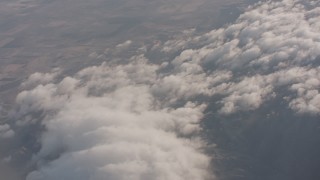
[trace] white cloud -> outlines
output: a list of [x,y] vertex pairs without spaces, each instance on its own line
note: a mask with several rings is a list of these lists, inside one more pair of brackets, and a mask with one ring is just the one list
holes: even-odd
[[241,110],[254,110],[258,108],[266,99],[267,98],[272,95],[272,91],[273,89],[272,85],[270,85],[266,78],[261,76],[255,76],[253,77],[247,77],[238,83],[233,84],[227,89],[226,90],[226,94],[227,92],[228,96],[222,99],[223,108],[219,111],[226,114],[227,114],[235,112]]
[[116,48],[119,49],[123,49],[121,50],[126,49],[132,44],[132,41],[130,40],[128,40],[123,43],[117,45]]
[[[199,96],[205,97],[216,96],[220,98],[216,103],[222,105],[217,112],[228,114],[244,111],[251,111],[260,107],[265,102],[273,98],[281,98],[278,89],[283,89],[291,93],[286,96],[288,107],[299,113],[320,114],[320,95],[319,91],[320,71],[315,65],[319,59],[320,47],[320,8],[306,8],[297,0],[286,0],[275,2],[262,2],[248,10],[234,24],[194,37],[193,33],[184,34],[180,38],[157,44],[151,51],[158,50],[166,55],[179,54],[170,61],[160,65],[152,64],[142,55],[133,56],[126,64],[114,64],[108,61],[99,66],[88,67],[72,76],[57,82],[55,72],[48,74],[34,74],[25,83],[26,90],[19,94],[16,101],[20,106],[18,114],[22,115],[43,110],[46,115],[41,123],[48,129],[41,137],[41,150],[33,157],[37,165],[37,169],[28,175],[27,180],[62,179],[125,179],[199,179],[214,178],[208,171],[210,158],[201,151],[206,146],[197,135],[201,130],[199,124],[207,104],[202,99],[194,100]],[[130,41],[116,47],[121,49],[131,45]],[[47,157],[58,157],[50,162]]]
[[13,137],[15,134],[15,133],[10,127],[8,124],[4,124],[0,125],[0,138],[4,138],[5,139]]
[[60,69],[56,68],[57,69],[53,69],[51,73],[41,73],[37,72],[29,76],[29,77],[26,81],[22,83],[22,87],[26,89],[34,88],[34,87],[39,85],[41,84],[43,85],[48,84],[48,83],[53,81],[60,73]]
[[[189,102],[177,108],[172,107],[159,96],[155,96],[154,88],[160,83],[168,83],[166,79],[184,80],[179,73],[168,76],[159,75],[157,71],[161,66],[149,64],[143,56],[137,56],[132,58],[128,64],[118,65],[104,63],[100,66],[90,67],[79,72],[73,77],[67,77],[60,82],[40,85],[31,90],[27,90],[20,93],[17,98],[17,103],[21,105],[20,112],[34,112],[41,111],[50,112],[43,122],[47,130],[41,137],[41,150],[35,155],[34,159],[39,165],[38,170],[32,172],[28,175],[27,180],[48,179],[147,179],[206,179],[209,175],[208,171],[210,158],[202,152],[203,142],[195,135],[201,130],[199,123],[203,115],[206,105]],[[170,96],[171,90],[163,89],[164,95],[168,96],[169,102],[173,103],[181,99],[188,101],[189,96],[203,93],[202,91],[196,92],[200,88],[208,89],[204,86],[199,88],[192,79],[196,80],[197,76],[191,74],[189,83],[184,83],[184,87],[178,87],[178,92]],[[54,156],[60,154],[59,158],[47,163],[45,158]],[[188,94],[187,89],[197,88]],[[199,81],[206,77],[201,75]]]
[[[220,112],[228,114],[240,111],[253,110],[260,107],[265,101],[276,96],[275,88],[285,86],[289,86],[294,83],[300,83],[305,84],[306,77],[313,79],[319,77],[315,76],[305,76],[299,73],[307,74],[306,69],[315,70],[312,66],[319,62],[320,52],[320,16],[318,3],[310,2],[308,8],[303,5],[304,2],[297,0],[285,0],[276,2],[268,1],[259,3],[240,16],[234,24],[225,27],[200,36],[184,38],[184,36],[175,40],[171,40],[164,44],[165,49],[176,52],[182,52],[170,63],[181,70],[190,74],[198,74],[203,70],[204,79],[210,79],[212,72],[229,72],[234,76],[224,80],[224,84],[204,86],[210,88],[205,92],[210,95],[219,94],[224,96],[220,102],[222,105]],[[303,97],[298,93],[295,101],[289,103],[289,107],[299,112],[318,112],[318,105],[314,99]],[[315,87],[310,93],[316,96]],[[184,80],[177,80],[177,84],[181,84]],[[303,110],[306,105],[310,111]]]
[[297,111],[298,113],[302,113],[319,114],[320,112],[320,95],[319,91],[320,85],[320,70],[319,68],[315,68],[313,69],[306,69],[302,77],[300,77],[301,80],[291,85],[290,89],[296,93],[296,97],[291,101],[290,102],[289,106],[293,109]]

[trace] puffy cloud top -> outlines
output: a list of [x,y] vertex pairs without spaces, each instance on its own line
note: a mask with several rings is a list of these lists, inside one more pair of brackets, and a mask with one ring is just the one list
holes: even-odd
[[8,124],[2,124],[4,125],[0,125],[0,138],[6,138],[4,139],[9,138],[10,138],[14,136],[15,134],[15,133],[10,127]]
[[[314,98],[319,94],[316,83],[319,79],[317,66],[319,62],[320,44],[320,24],[319,3],[315,1],[306,2],[295,0],[274,1],[261,2],[256,5],[251,7],[243,14],[238,19],[235,23],[220,29],[212,31],[203,35],[188,38],[171,40],[164,44],[163,51],[168,52],[182,52],[172,63],[190,69],[204,69],[206,73],[212,71],[214,72],[223,71],[233,75],[233,77],[213,89],[214,94],[222,94],[224,97],[220,102],[222,106],[220,110],[221,113],[228,114],[245,110],[253,110],[259,108],[263,102],[276,96],[275,89],[285,86],[288,86],[291,91],[295,91],[300,87],[300,93],[293,94],[289,103],[289,107],[299,113],[319,113],[319,105]],[[313,88],[306,92],[305,86],[309,88],[312,81]],[[294,84],[300,84],[293,87],[289,87]],[[305,90],[303,94],[301,88]]]
[[[41,149],[33,159],[39,164],[39,169],[30,173],[26,179],[30,180],[53,179],[138,179],[204,179],[209,176],[208,169],[210,158],[202,153],[203,142],[195,135],[200,129],[199,122],[202,118],[205,105],[188,102],[187,97],[201,93],[201,88],[206,88],[205,86],[186,92],[194,85],[182,82],[185,87],[176,84],[181,78],[179,73],[161,77],[156,73],[160,66],[149,64],[143,56],[138,56],[131,59],[131,63],[124,65],[109,64],[105,63],[100,66],[90,67],[82,70],[73,77],[67,77],[60,81],[53,80],[53,82],[46,84],[41,84],[33,89],[22,92],[17,96],[17,102],[20,106],[20,114],[43,111],[48,113],[42,122],[47,130],[41,137]],[[182,99],[186,100],[184,105],[174,109],[170,104]],[[50,157],[58,157],[54,160],[47,162]],[[173,82],[166,79],[178,79]],[[159,97],[159,92],[165,93]],[[172,82],[175,87],[170,87]]]
[[[39,119],[46,129],[39,140],[41,147],[33,159],[37,164],[37,169],[27,175],[27,180],[64,179],[90,179],[95,180],[110,179],[114,180],[135,179],[177,180],[215,178],[209,172],[210,157],[202,152],[206,144],[197,136],[201,129],[199,123],[203,117],[209,97],[217,97],[219,108],[216,113],[226,114],[255,110],[268,100],[275,98],[285,99],[289,108],[298,113],[305,113],[317,115],[320,113],[320,70],[318,66],[320,51],[320,11],[318,1],[285,0],[274,2],[261,2],[247,10],[235,23],[202,35],[195,35],[194,31],[189,31],[181,37],[162,43],[158,43],[146,51],[158,51],[174,58],[160,65],[153,64],[143,55],[134,56],[125,63],[106,62],[99,66],[87,67],[71,77],[58,78],[60,71],[47,74],[35,73],[24,84],[25,90],[17,96],[18,114],[21,118],[29,113],[43,112],[44,116]],[[119,45],[115,49],[125,49],[132,45],[130,40]],[[22,118],[18,124],[35,123]],[[287,97],[281,97],[281,91],[288,91]],[[8,131],[8,127],[1,127],[0,133]]]

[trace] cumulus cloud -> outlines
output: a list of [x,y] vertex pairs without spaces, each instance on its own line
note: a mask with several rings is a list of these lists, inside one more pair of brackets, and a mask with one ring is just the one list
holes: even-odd
[[[178,73],[167,76],[161,76],[157,72],[161,66],[149,64],[143,56],[137,56],[130,59],[130,63],[122,65],[104,63],[100,66],[89,67],[80,71],[73,77],[67,77],[60,81],[53,81],[44,85],[40,83],[33,89],[21,92],[17,97],[17,102],[20,106],[19,113],[24,114],[35,112],[44,111],[47,115],[42,122],[46,129],[41,138],[41,150],[34,156],[34,160],[38,165],[38,169],[32,172],[27,176],[27,180],[54,179],[176,179],[205,179],[209,177],[208,169],[210,158],[201,151],[205,144],[195,135],[201,130],[199,123],[203,115],[206,105],[189,101],[187,96],[197,95],[203,92],[199,89],[207,87],[198,87],[187,95],[184,89],[192,89],[193,84],[185,83],[183,87],[177,87],[177,93],[170,95],[172,90],[158,85],[170,83],[165,79],[182,79]],[[169,104],[180,100],[185,100],[184,105],[175,108]],[[157,91],[160,87],[167,97],[157,96]],[[58,157],[52,161],[47,161],[51,157]]]
[[2,124],[4,125],[0,125],[0,138],[4,138],[5,139],[13,137],[15,134],[15,133],[10,127],[8,124]]
[[305,69],[304,73],[303,71],[302,78],[300,74],[301,81],[299,81],[291,85],[290,90],[294,91],[296,94],[296,96],[289,104],[291,108],[299,112],[299,113],[303,113],[318,114],[320,111],[320,95],[319,91],[320,85],[320,70],[318,66],[317,68],[311,69]]
[[51,73],[43,73],[37,72],[31,75],[30,75],[26,81],[22,83],[22,87],[26,89],[31,88],[33,88],[38,85],[41,84],[43,85],[48,84],[48,83],[53,81],[59,73],[60,69],[56,68],[57,69],[53,69]]
[[225,114],[229,114],[240,110],[253,110],[258,108],[266,98],[267,98],[273,93],[273,89],[272,85],[270,85],[266,78],[261,76],[256,76],[252,77],[246,77],[241,81],[239,83],[235,83],[225,90],[228,95],[226,96],[228,97],[223,98],[221,102],[222,102],[223,106],[220,111],[221,112]]
[[[19,106],[17,116],[23,117],[31,114],[41,112],[41,117],[25,118],[18,119],[21,126],[39,121],[46,128],[39,140],[41,148],[34,156],[33,160],[36,164],[36,169],[28,174],[27,180],[62,179],[91,179],[95,180],[110,179],[175,179],[210,179],[215,178],[209,172],[210,157],[202,152],[206,145],[198,136],[201,131],[200,122],[211,97],[215,97],[215,103],[221,106],[215,113],[230,114],[242,111],[252,111],[257,109],[268,100],[275,98],[286,98],[288,107],[298,113],[320,114],[319,100],[320,70],[317,66],[320,53],[320,12],[317,1],[309,1],[308,6],[297,0],[274,1],[262,2],[248,9],[234,24],[200,35],[195,35],[194,31],[185,32],[181,37],[157,44],[146,51],[157,51],[174,58],[161,64],[153,64],[143,55],[136,55],[122,63],[106,62],[99,66],[88,67],[69,77],[59,78],[61,71],[44,74],[37,73],[30,76],[23,85],[24,90],[17,96],[16,101]],[[116,49],[131,48],[131,40],[117,46]],[[280,89],[290,92],[286,97],[281,97]],[[0,133],[10,131],[6,125]]]
[[129,47],[131,47],[129,46],[133,43],[132,42],[131,40],[128,40],[122,43],[117,45],[116,48],[119,49],[123,49],[121,50],[126,49]]
[[[220,113],[228,114],[240,111],[253,110],[258,108],[266,101],[275,97],[277,93],[275,89],[284,86],[288,87],[294,83],[299,83],[289,89],[293,90],[299,87],[296,86],[307,86],[306,81],[314,83],[319,76],[315,73],[311,76],[305,75],[311,79],[302,78],[301,71],[305,74],[309,71],[316,71],[315,68],[319,62],[320,43],[319,22],[320,17],[318,3],[314,2],[304,2],[297,0],[274,1],[261,2],[251,7],[243,14],[238,19],[235,23],[199,36],[185,38],[185,34],[180,38],[164,43],[164,52],[182,52],[170,63],[181,68],[186,68],[189,73],[194,74],[204,69],[207,78],[211,76],[212,72],[222,71],[231,74],[233,78],[227,78],[221,85],[210,87],[211,95],[218,94],[224,96],[220,102],[221,106]],[[298,113],[319,113],[319,106],[316,99],[318,93],[315,86],[310,91],[296,94],[296,98],[292,98],[292,102],[287,105]],[[287,79],[287,83],[278,82],[290,77],[301,79]],[[300,71],[296,74],[289,74],[295,71]],[[289,75],[289,77],[283,77],[279,74],[285,75]]]

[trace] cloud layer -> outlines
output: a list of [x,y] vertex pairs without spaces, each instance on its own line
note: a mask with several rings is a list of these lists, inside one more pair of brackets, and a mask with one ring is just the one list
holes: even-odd
[[[227,74],[231,74],[230,81],[224,81],[223,86],[216,86],[211,89],[214,94],[218,94],[224,96],[220,102],[222,106],[220,112],[226,114],[242,111],[253,110],[259,108],[261,104],[269,99],[274,98],[277,94],[276,89],[284,87],[294,92],[289,94],[289,102],[288,106],[299,113],[319,113],[319,105],[315,99],[319,93],[317,89],[319,79],[318,70],[320,46],[319,31],[320,26],[319,21],[320,10],[318,1],[303,2],[296,0],[285,0],[274,2],[270,1],[266,2],[261,2],[254,6],[249,8],[248,11],[241,15],[235,23],[203,35],[193,37],[171,40],[165,43],[162,51],[167,53],[180,51],[181,53],[173,62],[174,65],[181,66],[187,69],[202,69],[209,73],[220,71],[224,71],[219,75]],[[211,73],[207,76],[211,78]]]
[[[90,67],[82,70],[73,77],[66,77],[61,80],[46,81],[50,75],[32,76],[25,84],[33,84],[35,77],[43,77],[43,80],[37,80],[41,84],[30,90],[21,92],[17,98],[17,103],[21,105],[18,113],[22,115],[31,112],[43,111],[46,115],[42,122],[47,130],[41,137],[41,149],[34,158],[41,169],[30,173],[27,177],[28,180],[53,179],[159,179],[204,179],[208,177],[208,169],[210,158],[201,152],[203,144],[196,135],[200,131],[199,122],[203,115],[205,104],[198,104],[187,101],[181,106],[174,108],[169,105],[190,96],[198,94],[197,89],[187,93],[187,89],[191,88],[192,84],[184,83],[185,87],[173,87],[169,85],[182,79],[177,75],[171,75],[167,77],[160,77],[157,73],[160,66],[149,64],[143,56],[132,57],[129,64],[121,65],[109,64],[105,63],[100,66]],[[33,123],[22,120],[21,124]],[[162,92],[165,96],[157,95]],[[166,95],[172,93],[172,97]],[[53,161],[49,160],[54,157]]]
[[[318,68],[320,51],[320,7],[317,1],[284,0],[275,2],[262,2],[248,9],[234,24],[197,36],[195,31],[187,31],[180,37],[162,43],[158,42],[154,47],[144,48],[149,53],[157,51],[165,56],[173,58],[161,64],[154,64],[143,54],[137,55],[128,60],[106,62],[99,66],[88,67],[69,77],[65,77],[59,69],[47,74],[35,73],[23,85],[24,91],[18,95],[16,101],[19,106],[16,115],[20,119],[15,123],[20,126],[41,122],[45,129],[39,140],[42,148],[32,157],[37,169],[28,174],[27,180],[68,179],[100,180],[105,179],[117,180],[132,179],[182,180],[189,179],[213,179],[214,177],[209,171],[211,158],[202,151],[207,146],[200,137],[201,129],[199,123],[204,116],[204,112],[211,98],[219,99],[216,103],[219,108],[212,113],[230,114],[243,111],[254,111],[270,99],[278,98],[284,100],[288,108],[297,113],[317,115],[320,113],[320,69]],[[117,46],[116,49],[125,49],[135,42],[128,41]],[[0,126],[0,136],[10,131],[9,126]]]

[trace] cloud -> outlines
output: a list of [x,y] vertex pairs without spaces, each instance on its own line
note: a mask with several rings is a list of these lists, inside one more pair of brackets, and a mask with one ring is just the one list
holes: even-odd
[[292,100],[290,101],[289,106],[293,109],[300,113],[319,114],[320,112],[320,105],[319,101],[320,95],[319,91],[320,85],[320,70],[319,68],[315,68],[313,69],[309,69],[304,72],[303,77],[301,77],[302,80],[295,83],[291,85],[290,90],[294,91],[296,93],[296,97]]
[[60,69],[56,68],[54,69],[53,69],[51,73],[43,73],[37,72],[29,76],[27,80],[26,81],[22,83],[22,87],[26,89],[34,88],[34,87],[39,85],[40,84],[44,85],[49,83],[53,81],[59,73]]
[[[204,153],[205,144],[198,134],[203,132],[199,124],[209,103],[216,103],[219,107],[213,113],[229,114],[245,111],[253,111],[259,108],[266,102],[274,98],[287,99],[287,107],[298,113],[320,114],[319,93],[320,75],[318,66],[320,45],[320,11],[316,2],[311,0],[307,7],[302,1],[294,0],[274,1],[261,2],[247,10],[235,23],[201,35],[195,35],[194,31],[189,31],[176,38],[163,43],[159,43],[145,51],[155,51],[167,57],[173,57],[168,62],[154,64],[142,54],[134,56],[117,64],[112,61],[105,62],[99,66],[88,67],[71,76],[63,77],[61,70],[45,74],[37,73],[30,76],[23,85],[24,90],[17,96],[16,101],[19,107],[15,115],[22,117],[32,114],[34,118],[22,118],[17,122],[22,126],[37,122],[41,123],[46,129],[38,140],[42,148],[34,155],[33,160],[37,168],[28,174],[27,180],[62,179],[120,179],[213,179],[214,175],[209,172],[211,158]],[[119,45],[115,49],[131,48],[131,40]],[[282,97],[282,91],[291,92]],[[40,111],[41,117],[36,116]]]
[[116,48],[117,49],[122,49],[120,50],[127,49],[129,47],[131,47],[129,46],[133,43],[132,42],[131,40],[128,40],[123,43],[117,45]]
[[[276,89],[285,86],[292,90],[295,88],[290,88],[291,83],[301,83],[305,86],[305,81],[314,81],[319,78],[317,74],[312,74],[315,76],[296,74],[289,74],[300,69],[297,73],[307,74],[305,71],[317,71],[315,68],[319,62],[320,42],[319,24],[320,16],[318,3],[314,2],[304,2],[297,0],[274,1],[261,2],[251,7],[243,14],[239,17],[235,23],[202,35],[185,37],[185,34],[176,40],[171,40],[163,44],[165,49],[169,51],[163,51],[169,54],[172,52],[182,52],[170,63],[180,69],[185,67],[190,74],[194,74],[204,70],[205,79],[209,79],[214,72],[228,72],[231,76],[218,85],[206,86],[210,87],[208,91],[210,95],[219,95],[223,98],[218,102],[222,105],[220,112],[226,114],[234,113],[240,111],[254,110],[260,107],[264,102],[273,98],[277,95]],[[318,92],[315,87],[311,91],[307,92],[309,98],[304,95],[298,93],[295,99],[287,105],[298,113],[320,113],[317,98]],[[280,77],[288,75],[292,78],[299,77],[296,81],[292,79],[283,84],[276,79],[283,80],[290,77]]]
[[0,138],[4,138],[5,139],[13,137],[15,134],[15,133],[10,127],[8,124],[4,124],[0,125]]
[[227,94],[227,97],[223,98],[221,102],[223,106],[220,111],[221,113],[228,114],[233,113],[240,110],[254,110],[258,108],[266,99],[267,98],[272,95],[273,91],[273,87],[267,82],[267,78],[262,76],[256,76],[252,77],[245,77],[241,82],[232,84],[229,88],[225,90]]
[[[131,58],[130,63],[124,65],[104,63],[100,66],[89,67],[82,70],[73,77],[67,77],[60,81],[54,81],[44,85],[40,84],[33,89],[21,92],[17,97],[17,102],[20,106],[19,113],[24,114],[42,111],[47,113],[42,123],[47,129],[40,138],[41,150],[35,155],[33,160],[38,164],[38,169],[32,172],[27,176],[27,180],[54,179],[158,179],[205,179],[209,177],[208,171],[210,158],[202,152],[204,144],[197,135],[201,129],[198,122],[202,119],[206,105],[189,101],[188,96],[202,93],[195,90],[186,95],[185,89],[170,96],[171,90],[159,86],[167,97],[155,96],[158,84],[170,84],[167,79],[182,79],[179,73],[161,77],[157,72],[161,66],[149,64],[142,55]],[[169,104],[179,101],[179,99],[184,99],[185,103],[181,106],[175,108]],[[183,88],[190,89],[195,84],[185,83]],[[162,98],[169,98],[168,103]],[[50,162],[50,157],[57,157]],[[171,83],[176,84],[176,80]]]

